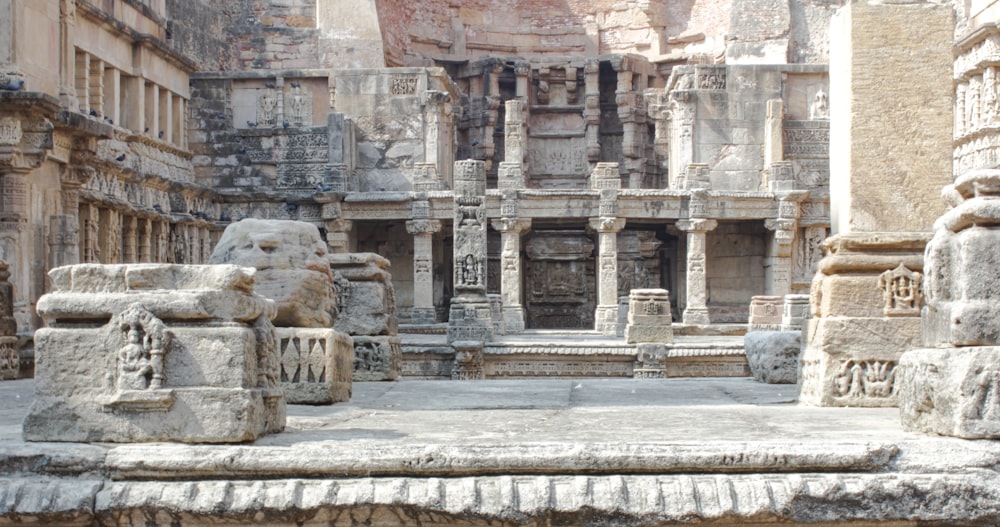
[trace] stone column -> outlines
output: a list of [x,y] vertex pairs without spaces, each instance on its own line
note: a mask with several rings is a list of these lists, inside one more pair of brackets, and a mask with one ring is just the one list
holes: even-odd
[[617,234],[625,227],[626,218],[601,217],[590,219],[590,227],[598,233],[598,304],[595,311],[595,330],[604,335],[615,335],[617,330],[618,298]]
[[520,61],[515,63],[514,67],[514,71],[516,79],[516,83],[515,90],[517,98],[526,102],[529,98],[529,80],[531,72],[531,63]]
[[503,309],[503,318],[507,334],[522,333],[525,328],[525,312],[523,306],[521,282],[522,282],[521,235],[529,229],[531,224],[531,219],[502,218],[492,221],[493,227],[501,233],[501,293]]
[[328,245],[331,253],[344,253],[351,252],[351,233],[353,229],[353,221],[341,219],[326,220],[326,226],[327,232],[326,236]]
[[687,304],[684,310],[682,319],[685,324],[705,325],[710,323],[707,305],[706,256],[706,234],[717,227],[717,221],[709,219],[689,219],[677,221],[676,225],[678,229],[687,232],[686,241],[687,248],[686,297]]
[[[877,4],[862,2],[843,5],[830,22],[830,193],[833,236],[825,242],[827,251],[811,284],[812,315],[800,361],[800,402],[814,405],[884,407],[897,405],[896,368],[903,353],[919,345],[921,338],[919,282],[924,262],[924,250],[935,221],[946,210],[939,198],[941,188],[952,182],[954,148],[952,91],[955,60],[950,51],[954,36],[953,12],[950,6],[927,4]],[[920,47],[897,48],[884,43],[919,40]],[[910,298],[907,309],[896,309],[896,294]]]
[[134,216],[123,216],[123,253],[124,263],[133,263],[138,262],[138,229],[137,218]]
[[63,166],[60,175],[61,190],[60,194],[61,208],[61,214],[50,216],[50,263],[52,268],[81,263],[80,245],[79,192],[80,187],[92,177],[95,172],[91,167],[80,167],[72,168],[68,166]]
[[480,379],[484,377],[482,352],[483,344],[492,338],[492,315],[486,294],[487,290],[486,260],[487,256],[486,238],[487,226],[485,197],[486,189],[486,167],[483,161],[467,160],[456,162],[454,170],[454,215],[453,278],[455,296],[452,298],[449,315],[448,340],[456,352],[452,379]]
[[414,303],[411,316],[411,324],[436,324],[436,311],[434,305],[433,292],[433,235],[440,230],[442,226],[440,221],[427,219],[418,219],[405,222],[407,231],[414,236],[413,291]]

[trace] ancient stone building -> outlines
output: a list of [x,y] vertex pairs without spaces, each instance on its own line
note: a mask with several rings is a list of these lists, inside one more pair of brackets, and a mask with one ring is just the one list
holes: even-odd
[[[317,226],[333,252],[374,252],[390,260],[401,331],[442,335],[463,281],[475,277],[495,306],[492,333],[547,329],[615,334],[620,305],[633,289],[667,289],[674,321],[696,333],[707,325],[746,323],[752,296],[808,292],[824,239],[830,234],[829,21],[840,2],[651,1],[464,1],[312,0],[211,2],[204,0],[0,0],[0,257],[10,265],[17,333],[28,336],[41,324],[33,303],[46,290],[45,271],[69,263],[206,262],[224,227],[241,218],[296,219]],[[460,255],[456,232],[466,218],[456,191],[455,162],[479,160],[486,170],[481,219],[486,243]],[[962,152],[979,140],[969,135]]]

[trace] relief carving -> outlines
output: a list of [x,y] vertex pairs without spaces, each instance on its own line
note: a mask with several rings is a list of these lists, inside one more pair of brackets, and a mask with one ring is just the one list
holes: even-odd
[[394,75],[391,80],[391,86],[390,91],[392,95],[412,95],[416,94],[417,87],[419,79],[417,76],[409,75]]
[[257,100],[257,117],[256,126],[269,127],[275,126],[277,117],[277,104],[278,100],[273,88],[265,88]]
[[0,119],[0,146],[13,146],[19,144],[23,135],[20,120],[12,117],[4,117]]
[[310,93],[303,93],[299,83],[293,81],[292,88],[285,96],[285,115],[291,126],[309,126],[312,122],[312,98]]
[[921,284],[922,278],[921,273],[912,271],[901,264],[896,268],[885,272],[880,276],[878,285],[881,289],[885,303],[883,310],[886,316],[919,316],[923,297]]
[[887,398],[895,395],[895,373],[896,363],[892,361],[864,361],[848,360],[843,362],[837,373],[832,379],[834,396],[846,398]]
[[971,389],[966,388],[968,395],[963,398],[961,411],[964,418],[978,420],[1000,421],[1000,369],[985,367],[978,369],[972,383]]

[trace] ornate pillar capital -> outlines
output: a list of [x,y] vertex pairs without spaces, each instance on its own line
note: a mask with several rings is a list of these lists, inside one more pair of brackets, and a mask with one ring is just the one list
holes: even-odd
[[440,220],[420,219],[415,220],[407,220],[406,225],[407,233],[416,235],[419,234],[432,234],[441,230],[442,225]]
[[715,229],[718,225],[718,221],[713,219],[689,219],[685,220],[678,220],[675,225],[679,230],[690,233],[704,233]]
[[495,230],[504,233],[512,233],[521,234],[531,227],[531,218],[499,218],[491,221],[491,224]]
[[589,227],[595,231],[602,233],[616,233],[621,231],[624,227],[627,221],[625,218],[601,217],[597,218],[589,218]]

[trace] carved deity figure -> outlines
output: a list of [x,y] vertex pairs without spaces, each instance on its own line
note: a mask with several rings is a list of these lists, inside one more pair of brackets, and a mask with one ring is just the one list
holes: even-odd
[[276,116],[277,98],[271,88],[266,88],[258,100],[258,125],[274,125],[276,121]]
[[810,107],[810,119],[830,119],[828,95],[821,87],[816,93],[813,101]]
[[124,331],[126,335],[127,342],[119,351],[118,361],[119,369],[118,386],[120,390],[144,390],[148,388],[152,371],[148,351],[142,346],[142,331],[138,323],[126,324]]
[[479,276],[481,272],[473,254],[468,254],[465,258],[462,264],[462,282],[466,285],[477,285],[479,282]]
[[305,97],[301,92],[301,88],[297,83],[292,87],[292,92],[288,100],[290,121],[294,124],[300,126],[306,124],[305,121],[306,117],[305,112],[306,101]]

